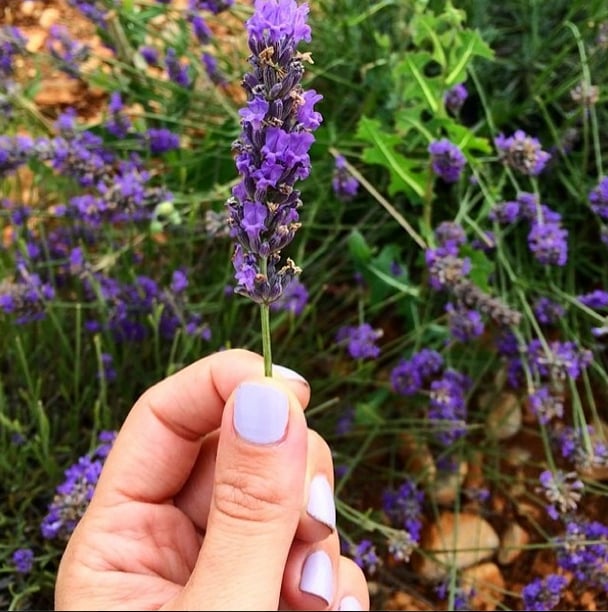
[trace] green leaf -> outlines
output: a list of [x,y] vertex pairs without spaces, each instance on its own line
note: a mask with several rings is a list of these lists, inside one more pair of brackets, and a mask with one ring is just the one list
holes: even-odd
[[385,419],[383,415],[383,410],[389,394],[386,390],[381,389],[370,395],[368,401],[363,402],[358,402],[355,406],[355,423],[358,425],[380,425],[384,423]]
[[399,136],[389,134],[382,131],[379,120],[363,117],[359,120],[356,137],[372,145],[364,149],[362,159],[367,163],[381,165],[389,170],[390,176],[389,193],[393,195],[398,192],[403,192],[412,197],[417,201],[421,200],[425,192],[425,177],[417,161],[409,159],[394,150],[403,141]]
[[[407,268],[400,263],[400,250],[398,246],[394,244],[388,244],[381,249],[380,253],[373,258],[366,266],[362,272],[370,288],[370,303],[375,304],[380,302],[396,290],[399,292],[407,295],[418,296],[419,292],[418,288],[411,286],[409,283]],[[396,262],[403,272],[398,277],[394,273],[393,267]]]
[[356,230],[352,230],[347,240],[348,249],[353,260],[357,265],[366,264],[371,260],[372,255],[372,251],[361,232],[355,229]]
[[489,60],[494,60],[494,52],[481,37],[478,32],[471,30],[465,30],[459,33],[458,40],[458,44],[453,47],[450,52],[449,71],[445,79],[445,86],[451,87],[465,79],[467,67],[475,56],[482,57]]
[[471,271],[468,276],[474,284],[484,291],[491,292],[489,279],[494,270],[494,263],[488,259],[483,251],[464,245],[461,249],[462,254],[470,259],[471,263]]

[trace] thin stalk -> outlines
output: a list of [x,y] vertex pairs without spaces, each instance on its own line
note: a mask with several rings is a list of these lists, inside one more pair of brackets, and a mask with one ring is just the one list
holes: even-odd
[[[272,352],[271,339],[270,316],[270,308],[269,304],[261,304],[260,309],[261,321],[262,350],[264,361],[264,376],[268,377],[272,377]],[[267,259],[262,257],[261,264],[261,271],[263,275],[267,276]]]
[[[357,179],[362,186],[375,198],[378,203],[382,205],[385,209],[393,218],[410,236],[418,245],[421,249],[425,250],[427,246],[426,242],[397,210],[393,205],[389,202],[366,180],[364,176],[360,173],[346,160],[345,165],[350,174]],[[338,151],[331,146],[329,150],[334,157],[338,155]]]

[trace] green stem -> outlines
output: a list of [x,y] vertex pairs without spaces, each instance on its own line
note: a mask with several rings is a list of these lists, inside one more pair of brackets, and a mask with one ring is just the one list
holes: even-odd
[[268,377],[272,377],[272,362],[271,345],[270,322],[270,306],[267,304],[261,304],[261,324],[262,342],[264,362],[264,375]]
[[[272,353],[271,340],[270,317],[270,308],[269,304],[260,304],[261,320],[262,350],[264,361],[264,375],[268,377],[272,377]],[[267,259],[262,257],[261,264],[261,272],[267,277]]]

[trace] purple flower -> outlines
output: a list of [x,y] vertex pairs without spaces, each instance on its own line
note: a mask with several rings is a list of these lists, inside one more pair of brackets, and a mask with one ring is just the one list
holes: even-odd
[[452,594],[453,603],[450,609],[456,612],[473,610],[473,605],[472,600],[477,591],[469,585],[465,586],[458,580],[453,584],[448,578],[439,583],[435,588],[435,592],[440,600],[448,600]]
[[[554,444],[558,447],[560,453],[563,458],[568,460],[578,470],[587,470],[598,467],[608,467],[608,445],[596,435],[593,426],[587,426],[585,431],[578,427],[562,426],[555,430],[552,434]],[[587,439],[591,444],[591,448],[587,448]]]
[[359,182],[349,173],[346,167],[346,160],[341,154],[335,157],[335,167],[332,182],[332,186],[334,193],[339,200],[346,202],[352,200],[357,194],[359,186]]
[[466,393],[470,385],[468,378],[455,370],[449,369],[444,372],[442,377],[431,382],[430,389],[430,398],[427,418],[437,427],[435,437],[441,444],[450,445],[466,433],[466,418],[467,414],[466,401]]
[[452,221],[443,221],[434,229],[434,234],[440,247],[442,247],[455,254],[457,254],[460,246],[467,242],[466,234],[462,226]]
[[53,539],[57,538],[67,540],[85,511],[91,499],[106,457],[115,438],[115,432],[104,432],[99,433],[99,446],[91,453],[80,457],[77,462],[71,465],[64,473],[65,479],[56,488],[54,497],[40,526],[42,536],[46,539]]
[[113,358],[111,354],[105,352],[100,354],[101,365],[101,370],[97,374],[98,379],[102,377],[107,382],[114,381],[117,377],[117,373],[114,367]]
[[190,75],[189,66],[181,63],[174,48],[171,47],[167,49],[165,56],[165,65],[169,79],[176,84],[184,88],[188,88],[192,84],[192,79]]
[[428,151],[431,155],[431,166],[434,173],[448,183],[456,182],[460,177],[463,169],[466,163],[466,159],[459,147],[447,140],[447,138],[432,142],[428,147]]
[[517,201],[506,201],[497,204],[491,208],[488,216],[490,220],[495,221],[501,224],[512,225],[520,219],[520,203]]
[[15,317],[15,322],[20,325],[39,320],[45,316],[46,303],[54,298],[55,292],[53,285],[44,281],[38,274],[28,272],[24,267],[20,267],[17,272],[17,278],[13,281],[5,280],[0,286],[0,310]]
[[34,144],[30,138],[26,136],[18,136],[12,137],[0,135],[0,177],[10,174],[28,161],[35,151]]
[[289,312],[298,317],[303,311],[308,301],[309,295],[307,288],[298,278],[294,278],[284,289],[283,293],[278,300],[271,304],[272,310]]
[[531,137],[521,130],[516,130],[515,133],[507,137],[502,134],[495,138],[495,145],[498,151],[500,159],[509,166],[525,175],[536,176],[543,170],[551,155],[542,149],[538,139]]
[[33,551],[29,548],[19,548],[13,552],[12,557],[12,561],[16,571],[21,574],[28,574],[31,570],[33,566],[34,559],[34,555]]
[[106,17],[107,9],[96,0],[68,0],[69,5],[77,9],[89,20],[102,29],[106,27]]
[[550,574],[543,578],[537,578],[522,588],[522,595],[525,609],[532,611],[541,611],[554,609],[559,603],[565,588],[567,585],[567,580],[564,576],[556,574]]
[[296,46],[302,41],[311,42],[311,30],[307,23],[307,18],[310,7],[305,3],[299,6],[295,0],[255,0],[254,13],[247,23],[250,45],[253,52],[258,55],[267,47],[282,42],[287,48]]
[[90,47],[71,38],[67,29],[63,26],[54,23],[50,28],[46,45],[48,50],[51,55],[58,63],[59,69],[74,78],[79,78],[81,73],[80,64],[89,58],[90,51]]
[[304,72],[303,57],[297,50],[298,43],[311,38],[310,28],[306,23],[308,4],[299,6],[295,0],[256,0],[254,13],[246,24],[249,37],[251,71],[244,76],[243,83],[248,99],[246,107],[240,110],[242,131],[233,147],[236,154],[236,166],[243,180],[233,188],[232,196],[226,203],[232,235],[236,243],[233,259],[237,284],[236,291],[261,304],[269,304],[277,300],[300,270],[289,258],[282,264],[282,251],[293,239],[300,226],[298,210],[301,206],[300,193],[295,187],[296,182],[306,178],[310,172],[309,150],[314,140],[312,132],[321,123],[321,115],[314,110],[314,104],[322,98],[313,91],[304,91],[301,82]]
[[603,309],[608,308],[608,292],[601,290],[596,290],[589,293],[583,294],[577,296],[577,300],[586,306],[593,309]]
[[576,579],[590,588],[596,588],[608,593],[608,578],[605,568],[608,563],[608,527],[599,522],[583,520],[572,517],[567,521],[565,535],[556,539],[557,561],[559,567],[573,574]]
[[467,308],[460,305],[456,306],[449,302],[445,307],[448,314],[448,323],[452,336],[457,340],[464,343],[479,337],[483,334],[485,327],[481,314],[476,310]]
[[369,539],[362,539],[360,543],[351,547],[351,552],[354,561],[361,569],[366,570],[369,574],[373,574],[381,563],[381,559],[377,554],[374,544]]
[[132,126],[130,119],[124,114],[124,106],[120,92],[113,92],[110,96],[108,107],[110,113],[110,117],[106,123],[106,129],[114,136],[119,139],[123,139],[128,133]]
[[0,29],[0,76],[5,77],[11,77],[14,71],[13,60],[16,55],[24,55],[26,51],[27,40],[20,30],[16,27],[10,26],[2,26]]
[[373,328],[369,323],[364,323],[356,326],[344,326],[340,327],[336,335],[337,342],[347,344],[347,348],[350,355],[353,359],[374,359],[378,357],[380,353],[380,348],[376,345],[376,341],[383,336],[382,330]]
[[608,176],[601,179],[598,185],[591,190],[588,196],[588,200],[590,204],[591,210],[603,220],[608,220]]
[[207,23],[204,18],[200,15],[193,15],[189,18],[192,26],[192,30],[195,36],[200,43],[205,44],[209,43],[213,37],[213,34]]
[[178,135],[165,128],[149,128],[145,134],[144,138],[148,145],[151,153],[154,155],[158,155],[179,148],[180,142]]
[[561,419],[563,417],[564,409],[562,398],[554,394],[547,387],[543,386],[533,391],[529,396],[530,409],[536,416],[541,424],[545,425],[550,422],[553,418],[557,418]]
[[584,486],[583,482],[579,479],[576,472],[571,472],[567,473],[560,470],[553,472],[546,470],[540,474],[539,479],[542,487],[542,491],[550,504],[547,508],[548,513],[553,519],[557,519],[561,516],[567,515],[576,511],[583,492]]
[[382,495],[382,506],[385,513],[389,519],[392,525],[398,528],[407,530],[413,544],[418,543],[420,537],[422,526],[422,505],[424,501],[424,492],[420,490],[414,481],[410,480],[406,480],[397,490],[389,489],[385,490]]
[[460,111],[469,94],[467,89],[464,83],[458,83],[447,91],[444,96],[444,103],[447,110],[456,116]]
[[234,4],[234,0],[189,0],[188,5],[189,10],[193,11],[206,10],[214,14],[218,14],[226,10]]
[[228,82],[224,74],[220,71],[216,57],[209,53],[203,52],[201,56],[201,61],[207,75],[213,84],[220,86],[224,85]]
[[418,369],[413,361],[402,359],[397,364],[392,370],[390,374],[391,385],[394,391],[401,395],[408,396],[416,394],[423,387],[423,380]]
[[556,324],[565,314],[565,308],[560,304],[546,297],[540,297],[534,301],[533,308],[534,313],[539,323],[546,325]]
[[471,263],[469,258],[458,258],[454,243],[447,243],[446,245],[433,249],[427,249],[425,252],[425,259],[429,272],[429,283],[432,288],[438,291],[444,289],[448,289],[453,288],[466,278],[471,269]]
[[563,380],[568,376],[575,380],[586,367],[591,363],[593,356],[590,350],[579,348],[573,341],[553,341],[548,343],[546,351],[539,339],[532,339],[528,345],[528,355],[530,366],[534,368],[541,377],[552,379]]
[[150,66],[157,66],[159,63],[159,53],[157,49],[153,47],[147,46],[143,46],[139,48],[139,52],[143,58],[146,63]]
[[[533,221],[535,219],[539,219],[539,208],[540,204],[538,196],[536,194],[528,192],[519,192],[516,198],[517,203],[520,205],[521,217],[529,221]],[[545,214],[540,218],[549,221],[559,221],[559,216],[556,218],[547,218]]]
[[401,359],[397,365],[392,370],[390,375],[391,385],[394,391],[399,394],[408,396],[417,393],[430,378],[441,370],[444,364],[442,356],[436,351],[432,349],[425,348],[411,356],[409,360]]
[[563,266],[566,264],[568,255],[568,245],[567,241],[568,231],[562,227],[559,223],[535,223],[532,224],[528,237],[529,248],[539,262],[544,265],[554,265]]

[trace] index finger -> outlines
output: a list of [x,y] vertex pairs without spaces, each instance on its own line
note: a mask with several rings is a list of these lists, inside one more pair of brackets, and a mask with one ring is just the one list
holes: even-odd
[[[95,502],[111,505],[129,500],[159,503],[171,499],[179,492],[187,480],[196,461],[203,437],[219,427],[226,399],[243,380],[259,377],[263,369],[263,358],[258,354],[240,349],[231,349],[212,354],[188,366],[151,387],[137,400],[126,419],[107,458],[95,491]],[[307,407],[311,391],[306,381],[294,372],[273,365],[275,375],[281,376],[292,389],[302,406]]]

